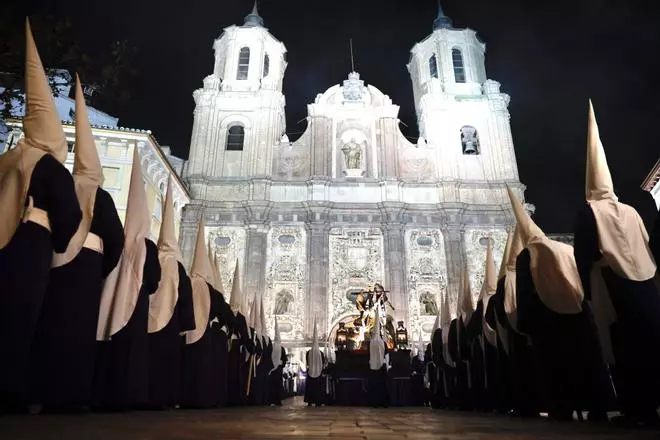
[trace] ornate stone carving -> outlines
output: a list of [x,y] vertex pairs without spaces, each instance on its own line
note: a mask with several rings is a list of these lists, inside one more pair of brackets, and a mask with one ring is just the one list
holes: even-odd
[[358,102],[362,100],[364,91],[364,81],[360,80],[360,75],[356,72],[352,72],[348,74],[348,79],[343,82],[343,97],[345,102]]
[[[283,338],[289,340],[302,340],[304,336],[305,312],[305,293],[307,274],[306,256],[307,250],[307,233],[303,225],[285,226],[275,226],[270,229],[267,240],[268,245],[267,254],[266,291],[264,297],[264,305],[267,325],[270,332],[274,325],[274,316],[277,316],[278,322]],[[284,332],[282,328],[289,328],[289,332]]]
[[330,280],[329,310],[332,324],[345,315],[355,311],[355,303],[351,301],[350,293],[361,290],[371,283],[382,282],[384,274],[383,241],[382,232],[378,229],[358,228],[352,229],[333,228],[330,232],[329,240]]
[[444,247],[444,238],[440,230],[434,229],[414,229],[406,231],[405,238],[407,268],[408,290],[409,294],[408,303],[409,322],[407,328],[417,334],[421,331],[426,334],[425,339],[429,339],[432,325],[436,318],[438,307],[441,302],[442,295],[446,295],[447,285],[447,272],[446,255]]
[[493,254],[496,270],[499,270],[508,234],[505,229],[487,229],[468,229],[465,233],[465,246],[467,262],[470,275],[470,284],[475,306],[482,286],[485,274],[485,265],[487,240],[489,236],[494,240],[493,247]]
[[433,150],[408,146],[403,148],[402,161],[402,167],[401,177],[407,180],[422,181],[435,179],[435,167],[433,157]]
[[207,241],[210,245],[212,250],[218,257],[219,270],[221,275],[223,286],[225,290],[223,293],[226,301],[230,301],[230,297],[233,283],[233,278],[236,261],[238,260],[239,264],[239,269],[242,280],[242,288],[245,288],[245,279],[246,275],[245,268],[246,229],[242,227],[206,227]]

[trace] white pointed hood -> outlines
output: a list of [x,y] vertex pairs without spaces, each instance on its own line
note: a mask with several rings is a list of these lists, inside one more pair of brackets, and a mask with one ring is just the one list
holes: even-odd
[[424,362],[425,350],[424,341],[423,343],[422,331],[420,330],[418,338],[417,349],[417,353],[418,359],[422,362]]
[[260,321],[259,326],[262,333],[263,340],[264,344],[268,344],[270,340],[267,331],[268,326],[267,325],[264,306],[263,301],[263,293],[259,298],[259,319]]
[[448,365],[453,365],[453,360],[449,352],[449,336],[451,324],[453,318],[450,313],[448,293],[442,296],[443,299],[441,304],[442,324],[442,338],[443,354],[445,361]]
[[141,167],[141,162],[137,147],[134,146],[133,159],[124,230],[125,235],[124,248],[118,264],[105,280],[101,299],[97,335],[97,340],[107,340],[123,328],[129,321],[136,306],[143,279],[144,266],[146,259],[146,240],[150,233],[151,217],[149,213]]
[[213,280],[213,271],[209,261],[206,246],[205,232],[204,211],[200,215],[194,256],[191,271],[191,277],[193,304],[195,319],[195,329],[186,333],[186,344],[190,345],[200,340],[206,331],[209,325],[209,319],[211,308],[211,299],[209,287]]
[[158,242],[158,254],[161,270],[161,278],[156,292],[149,296],[149,312],[148,329],[149,333],[154,333],[163,329],[171,321],[178,299],[179,277],[179,265],[183,260],[175,233],[173,197],[173,178],[170,176],[163,208],[162,220]]
[[[230,307],[236,316],[240,312],[247,320],[249,317],[246,308],[246,301],[242,292],[241,285],[241,281],[239,268],[239,264],[238,260],[236,260],[234,273],[233,277],[231,294],[230,299]],[[250,324],[248,321],[248,326]]]
[[58,267],[68,264],[78,255],[83,246],[91,227],[94,211],[95,201],[98,188],[102,186],[104,180],[103,173],[96,146],[88,118],[87,108],[78,75],[76,75],[75,112],[75,124],[76,134],[73,176],[76,194],[82,211],[82,219],[76,232],[70,241],[65,252],[61,254],[54,253],[52,267]]
[[532,221],[521,203],[509,188],[507,188],[510,200],[518,225],[523,245],[530,252],[530,269],[535,288],[541,300],[549,309],[562,314],[576,314],[581,312],[584,295],[580,277],[577,270],[572,246],[552,240],[546,237],[542,230]]
[[385,362],[385,344],[381,336],[380,308],[376,306],[375,320],[375,324],[372,331],[369,348],[370,362],[370,370],[379,370]]
[[606,157],[600,137],[595,115],[591,101],[589,101],[588,134],[586,178],[586,199],[594,214],[597,226],[600,250],[606,263],[617,275],[635,281],[645,281],[654,277],[657,271],[657,266],[648,244],[649,238],[646,228],[640,216],[633,207],[619,202],[614,192],[613,184]]
[[276,315],[274,318],[274,331],[273,348],[271,358],[273,364],[273,368],[271,372],[275,370],[280,366],[281,362],[281,350],[282,346],[281,341],[277,319]]
[[495,346],[497,342],[496,330],[489,325],[486,320],[486,312],[490,300],[495,293],[497,288],[497,274],[492,251],[493,238],[489,238],[487,246],[485,266],[485,275],[480,294],[480,298],[483,303],[483,312],[482,326],[485,339],[492,345]]
[[464,324],[467,325],[469,322],[475,310],[470,283],[469,275],[469,271],[467,265],[464,268],[463,274],[462,285],[460,291],[459,300],[459,304],[460,310],[459,314],[463,319]]
[[518,226],[516,226],[513,239],[507,260],[506,267],[506,273],[504,283],[504,309],[511,327],[517,331],[518,330],[517,319],[516,279],[516,266],[517,258],[523,249],[523,245]]
[[315,317],[314,323],[312,341],[312,345],[310,353],[308,369],[308,376],[312,378],[317,378],[321,375],[323,367],[323,363],[320,348],[319,349],[318,335],[317,322]]
[[514,236],[514,232],[509,231],[507,235],[507,240],[504,251],[500,266],[499,272],[497,278],[498,281],[506,276],[506,267],[511,250],[513,240]]
[[2,205],[0,212],[0,249],[4,248],[10,241],[14,235],[22,217],[33,170],[35,166],[45,154],[50,154],[63,164],[67,157],[68,147],[59,116],[54,104],[51,89],[43,68],[32,34],[28,20],[26,18],[26,61],[25,86],[26,92],[25,115],[23,123],[24,138],[20,139],[16,147],[0,156],[0,198]]

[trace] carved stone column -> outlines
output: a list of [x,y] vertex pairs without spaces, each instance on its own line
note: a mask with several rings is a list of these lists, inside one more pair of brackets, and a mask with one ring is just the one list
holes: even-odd
[[461,224],[450,224],[444,226],[442,230],[446,256],[448,281],[447,290],[450,302],[450,313],[453,315],[456,311],[455,305],[457,301],[459,291],[460,291],[463,272],[466,262],[464,243],[464,237],[465,231]]
[[390,290],[390,300],[395,310],[393,314],[395,320],[404,320],[407,324],[408,320],[408,297],[406,273],[405,231],[403,223],[385,223],[382,228],[384,236],[385,274],[384,286],[386,290]]
[[328,236],[329,228],[324,221],[316,221],[312,220],[306,223],[306,228],[308,236],[307,263],[308,261],[308,281],[307,296],[305,304],[305,332],[307,337],[311,337],[313,330],[314,317],[318,317],[317,326],[318,324],[319,337],[327,336],[329,329],[328,291],[329,245],[329,240]]

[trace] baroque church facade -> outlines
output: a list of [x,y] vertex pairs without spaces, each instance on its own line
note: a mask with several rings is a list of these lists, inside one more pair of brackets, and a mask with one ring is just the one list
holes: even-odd
[[191,264],[199,218],[204,214],[208,243],[219,258],[226,296],[230,294],[235,261],[240,265],[242,291],[250,298],[262,294],[270,331],[276,315],[283,341],[292,347],[308,345],[316,318],[320,336],[328,337],[339,321],[355,313],[354,293],[378,281],[388,290],[395,320],[404,320],[411,338],[429,340],[439,304],[446,297],[454,314],[463,268],[468,264],[472,293],[477,299],[484,274],[486,242],[493,238],[496,264],[500,262],[508,234],[514,223],[506,192],[507,184],[522,198],[525,186],[520,184],[508,113],[509,96],[501,92],[499,83],[488,78],[485,69],[485,46],[472,29],[456,29],[440,9],[431,34],[412,48],[409,67],[420,134],[418,142],[410,143],[399,130],[398,106],[375,86],[366,84],[357,72],[350,72],[342,84],[332,86],[308,105],[308,127],[299,139],[291,143],[285,134],[285,97],[281,91],[286,68],[286,47],[267,30],[255,7],[242,26],[229,26],[214,43],[215,61],[213,72],[203,80],[203,87],[193,92],[196,105],[189,160],[183,173],[193,199],[183,212],[181,242],[187,265]]

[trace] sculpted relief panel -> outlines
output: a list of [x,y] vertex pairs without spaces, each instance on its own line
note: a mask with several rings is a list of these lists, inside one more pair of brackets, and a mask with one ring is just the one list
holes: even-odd
[[330,231],[329,242],[329,259],[330,263],[329,272],[330,285],[328,301],[330,320],[333,324],[339,319],[349,314],[357,313],[354,296],[368,285],[378,282],[382,283],[384,275],[383,238],[381,230],[377,228],[354,228],[348,229],[334,228]]
[[207,241],[212,252],[218,256],[219,269],[222,279],[224,290],[223,294],[227,302],[229,302],[232,289],[234,272],[236,262],[238,259],[240,275],[242,279],[242,287],[246,286],[245,279],[246,275],[245,266],[246,230],[242,227],[206,227]]
[[[447,269],[443,235],[440,230],[431,229],[407,230],[405,237],[409,299],[408,310],[409,322],[406,324],[410,335],[414,335],[417,342],[421,330],[424,340],[429,340],[442,298],[447,292]],[[452,307],[452,300],[455,304],[455,299],[451,299],[450,308]]]
[[400,165],[400,176],[403,180],[419,182],[436,180],[436,172],[433,151],[432,149],[409,146],[401,148]]
[[499,273],[499,269],[506,244],[508,234],[505,229],[469,229],[465,231],[465,245],[466,255],[470,277],[470,283],[474,304],[476,305],[483,282],[485,274],[485,264],[488,239],[489,237],[493,239],[493,256],[496,269]]
[[274,176],[281,179],[301,178],[309,175],[309,148],[305,145],[281,144],[275,147],[274,156]]
[[305,320],[304,296],[306,281],[306,258],[307,238],[304,226],[272,226],[269,232],[267,240],[268,244],[266,266],[266,289],[264,297],[264,308],[268,330],[274,328],[274,320],[276,316],[279,328],[283,338],[289,340],[302,340]]

